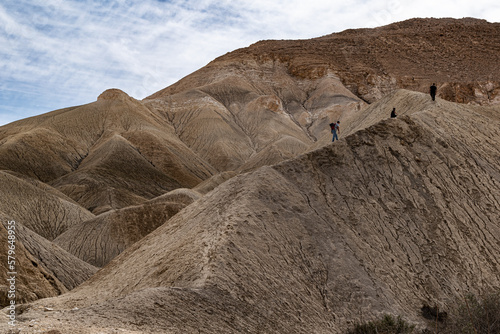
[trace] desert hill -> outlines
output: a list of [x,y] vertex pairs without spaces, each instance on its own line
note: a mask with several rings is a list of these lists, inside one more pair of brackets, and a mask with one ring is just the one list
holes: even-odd
[[0,128],[0,168],[17,172],[44,182],[59,190],[93,213],[100,213],[115,208],[120,208],[141,203],[175,189],[183,187],[191,188],[215,173],[215,169],[198,157],[183,143],[177,137],[173,129],[166,121],[153,114],[139,102],[118,90],[110,90],[103,93],[96,102],[83,106],[55,111],[50,113],[15,122]]
[[[292,77],[312,80],[324,77],[333,72],[351,92],[366,101],[373,102],[389,92],[398,88],[404,88],[426,92],[433,81],[439,85],[439,96],[445,99],[462,103],[473,102],[481,104],[498,103],[500,71],[497,66],[500,56],[497,51],[500,46],[499,24],[471,18],[457,19],[423,19],[417,18],[404,21],[373,29],[352,29],[317,38],[305,40],[279,40],[261,41],[247,48],[240,49],[220,57],[203,68],[171,86],[154,94],[149,98],[155,98],[174,94],[211,83],[217,75],[216,69],[228,69],[236,74],[239,67],[249,67],[253,69],[244,76],[250,76],[252,72],[263,72],[259,68],[270,68],[277,65],[283,65],[286,73]],[[291,89],[280,87],[283,91],[277,90],[283,100],[290,96]],[[278,86],[282,86],[275,75],[271,81]]]
[[62,233],[72,226],[87,220],[94,218],[94,215],[60,192],[53,188],[39,181],[17,175],[11,172],[0,171],[0,195],[2,199],[0,203],[0,211],[5,213],[12,219],[21,222],[39,235],[49,240],[53,240]]
[[[221,170],[234,170],[234,166],[214,162],[214,156],[219,161],[225,157],[236,157],[238,164],[251,157],[240,170],[248,170],[261,164],[272,164],[304,152],[304,145],[314,143],[316,147],[328,143],[328,125],[333,119],[353,124],[348,118],[369,103],[375,102],[399,87],[427,93],[431,83],[437,82],[439,96],[450,101],[487,105],[497,103],[500,90],[499,71],[500,24],[473,19],[414,19],[374,29],[347,30],[343,32],[308,40],[263,41],[217,58],[206,66],[168,87],[142,100],[145,105],[170,119],[186,144]],[[218,134],[220,126],[184,128],[186,119],[192,123],[204,123],[209,116],[212,121],[229,120],[230,127],[224,127],[224,134]],[[278,120],[276,114],[283,114],[300,127],[307,138],[288,134],[293,127],[288,120]],[[272,135],[273,144],[262,151],[262,135],[266,140]],[[247,137],[241,142],[236,140],[234,135],[240,128]],[[222,147],[213,141],[213,137],[227,139]],[[268,122],[276,122],[271,129],[266,126]],[[277,152],[285,152],[282,159]],[[210,143],[210,150],[205,148],[206,143]]]
[[54,243],[86,262],[99,267],[103,266],[131,245],[138,241],[164,223],[182,209],[202,196],[197,192],[186,189],[177,189],[139,205],[108,211],[98,216],[75,225],[57,237]]
[[15,261],[14,270],[17,274],[15,283],[16,299],[19,304],[26,303],[42,298],[56,296],[74,288],[86,280],[96,272],[97,268],[75,257],[53,243],[37,234],[13,219],[0,210],[0,218],[2,222],[0,226],[0,239],[3,243],[0,247],[1,272],[0,277],[3,282],[0,286],[0,304],[3,308],[8,305],[10,301],[7,297],[10,285],[6,278],[11,278],[13,270],[7,264],[12,262],[12,258],[8,258],[9,245],[8,241],[9,231],[15,231],[16,240],[14,257]]
[[[499,75],[500,24],[472,19],[414,19],[374,29],[350,30],[310,40],[261,42],[221,56],[200,70],[139,102],[116,88],[105,91],[93,103],[54,111],[0,127],[0,216],[4,222],[13,219],[19,224],[20,303],[64,294],[23,306],[18,325],[26,332],[54,329],[66,333],[124,332],[165,333],[208,332],[341,333],[354,321],[385,313],[400,314],[422,326],[419,310],[423,303],[449,310],[459,293],[486,291],[499,285],[500,140]],[[341,120],[341,141],[332,144],[328,123]],[[431,82],[438,82],[438,99],[432,102],[426,90]],[[0,225],[0,236],[6,246],[7,230]],[[397,108],[398,119],[388,119],[391,108]],[[0,301],[5,302],[5,286],[0,287]]]
[[[440,100],[429,103],[427,94],[397,90],[371,109],[374,114],[392,105],[407,106],[406,114],[395,119],[383,119],[334,143],[282,163],[234,177],[184,209],[143,239],[131,246],[79,287],[59,297],[37,301],[23,315],[25,321],[36,319],[44,324],[78,333],[117,328],[153,333],[207,332],[342,333],[352,321],[384,313],[401,314],[415,323],[424,323],[419,310],[424,303],[449,310],[460,293],[485,291],[499,286],[500,190],[499,156],[500,122],[498,107],[469,106]],[[43,305],[57,310],[41,320],[40,309]],[[78,311],[68,312],[76,306]]]
[[414,19],[374,29],[350,30],[310,40],[288,41],[263,41],[220,57],[193,74],[141,101],[136,100],[117,89],[111,89],[101,94],[95,102],[82,106],[68,108],[12,123],[0,128],[0,169],[11,170],[47,183],[61,191],[87,209],[96,214],[139,204],[177,188],[190,188],[222,171],[246,171],[285,160],[327,143],[329,139],[328,123],[339,119],[352,125],[349,118],[370,103],[398,88],[426,91],[432,81],[438,82],[440,96],[453,101],[486,104],[497,104],[500,25],[473,19]]

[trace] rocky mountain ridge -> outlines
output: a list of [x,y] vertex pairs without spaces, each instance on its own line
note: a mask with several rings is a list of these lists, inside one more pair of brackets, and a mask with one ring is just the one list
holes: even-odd
[[317,79],[333,72],[353,94],[370,103],[398,88],[427,92],[431,83],[436,82],[439,87],[439,96],[447,100],[461,103],[496,104],[500,102],[498,95],[500,90],[498,65],[500,57],[497,51],[500,46],[500,40],[498,33],[500,23],[490,23],[484,20],[466,18],[460,19],[412,19],[373,29],[352,29],[317,38],[305,40],[278,40],[262,41],[219,57],[205,67],[173,85],[150,96],[154,99],[165,94],[171,95],[190,87],[203,85],[207,78],[206,74],[218,67],[232,67],[269,63],[284,64],[287,70],[292,76],[305,79]]

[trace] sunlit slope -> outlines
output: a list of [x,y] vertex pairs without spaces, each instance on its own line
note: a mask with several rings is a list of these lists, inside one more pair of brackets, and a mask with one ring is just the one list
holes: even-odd
[[164,120],[137,101],[118,90],[108,90],[102,94],[96,102],[82,106],[60,110],[9,124],[0,128],[0,168],[15,171],[51,184],[87,208],[97,213],[140,203],[180,187],[192,187],[212,175],[215,171],[210,165],[199,158],[183,143],[177,137],[173,128]]

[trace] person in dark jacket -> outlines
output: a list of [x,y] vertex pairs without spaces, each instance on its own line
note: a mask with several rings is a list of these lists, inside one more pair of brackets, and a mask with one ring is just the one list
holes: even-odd
[[396,108],[393,108],[392,112],[391,110],[391,114],[390,116],[391,118],[395,118],[397,117]]
[[436,94],[437,90],[436,84],[434,82],[430,87],[430,94],[433,101],[435,101]]
[[340,121],[337,121],[337,123],[330,123],[331,131],[331,132],[333,135],[332,142],[335,142],[333,141],[338,140],[338,138],[337,131],[340,135],[340,129],[339,127]]

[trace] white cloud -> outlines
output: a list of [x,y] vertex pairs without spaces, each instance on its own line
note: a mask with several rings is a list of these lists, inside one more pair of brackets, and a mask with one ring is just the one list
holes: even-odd
[[55,109],[93,101],[106,88],[120,88],[136,98],[143,98],[171,84],[208,63],[215,58],[237,48],[244,47],[263,39],[295,39],[316,37],[350,28],[373,27],[413,17],[457,17],[472,16],[498,22],[500,18],[500,8],[496,0],[457,1],[403,0],[307,0],[219,0],[171,0],[167,1],[145,0],[85,0],[7,0],[0,3],[0,69],[2,74],[0,88],[0,113],[12,115],[19,118]]

